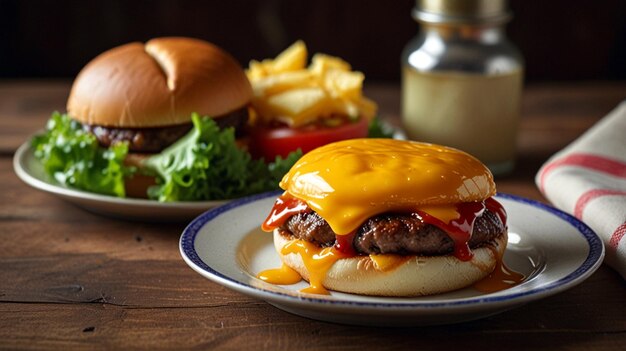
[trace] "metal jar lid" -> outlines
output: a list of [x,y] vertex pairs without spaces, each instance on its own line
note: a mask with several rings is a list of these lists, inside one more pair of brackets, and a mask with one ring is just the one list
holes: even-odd
[[507,6],[507,0],[416,0],[416,4],[412,12],[413,18],[420,22],[433,23],[443,23],[458,24],[465,23],[472,24],[487,23],[492,24],[505,22],[510,19],[511,14]]

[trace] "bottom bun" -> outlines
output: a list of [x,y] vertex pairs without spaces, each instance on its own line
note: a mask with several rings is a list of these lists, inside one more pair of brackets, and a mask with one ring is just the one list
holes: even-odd
[[133,198],[137,198],[148,199],[148,188],[152,186],[156,185],[156,177],[139,174],[136,174],[132,176],[127,178],[126,178],[124,182],[125,190],[126,197]]
[[[343,292],[366,295],[381,296],[393,296],[397,297],[427,295],[442,293],[466,287],[484,278],[494,270],[498,261],[502,258],[507,244],[507,233],[504,232],[485,246],[472,250],[473,258],[468,261],[462,261],[451,255],[439,256],[412,256],[391,270],[382,271],[377,268],[369,256],[357,256],[338,260],[327,272],[323,284],[326,289]],[[274,232],[274,245],[282,260],[285,264],[298,272],[305,280],[309,281],[309,273],[300,255],[292,253],[285,255],[280,253],[283,246],[292,241],[291,236],[282,235],[278,228]]]
[[148,198],[148,188],[152,186],[156,185],[156,178],[153,176],[145,175],[140,172],[141,168],[143,167],[142,162],[146,159],[154,155],[152,154],[128,153],[124,163],[127,166],[132,166],[140,170],[130,177],[125,178],[125,189],[126,197],[135,198]]

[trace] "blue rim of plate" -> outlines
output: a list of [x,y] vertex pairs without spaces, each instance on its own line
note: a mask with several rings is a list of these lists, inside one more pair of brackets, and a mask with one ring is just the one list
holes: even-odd
[[274,191],[255,195],[239,199],[216,208],[207,211],[197,217],[184,229],[179,242],[180,251],[184,258],[211,276],[217,283],[223,283],[236,290],[268,294],[275,298],[297,302],[303,301],[320,304],[366,308],[431,308],[454,307],[488,303],[503,303],[523,297],[535,296],[540,297],[550,293],[556,293],[572,286],[579,282],[578,279],[592,274],[600,265],[604,256],[604,246],[601,240],[592,229],[574,217],[560,210],[537,201],[510,194],[497,193],[496,197],[510,200],[535,207],[553,214],[571,225],[583,236],[589,246],[589,252],[584,262],[571,273],[542,287],[505,295],[473,297],[446,301],[376,302],[324,299],[284,293],[264,289],[250,285],[229,277],[217,271],[204,262],[199,256],[194,247],[196,237],[204,225],[221,214],[255,201],[280,195],[283,191]]

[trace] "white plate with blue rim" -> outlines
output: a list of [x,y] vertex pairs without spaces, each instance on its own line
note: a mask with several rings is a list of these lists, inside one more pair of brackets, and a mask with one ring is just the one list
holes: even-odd
[[155,200],[132,198],[123,198],[93,193],[67,187],[59,183],[47,175],[41,163],[35,157],[29,140],[20,146],[16,152],[13,159],[14,170],[20,179],[34,188],[51,194],[92,212],[111,217],[133,220],[153,222],[189,221],[208,209],[222,205],[228,202],[227,200],[213,201],[160,202]]
[[398,298],[365,296],[335,292],[328,295],[317,295],[298,292],[307,286],[306,282],[289,285],[274,285],[256,278],[258,273],[267,269],[280,267],[281,262],[274,248],[271,234],[261,231],[260,225],[266,217],[280,192],[271,192],[240,199],[203,213],[189,224],[180,237],[180,251],[185,262],[194,270],[203,276],[230,289],[267,302],[285,311],[305,317],[330,322],[359,325],[404,326],[448,324],[483,318],[559,293],[584,281],[600,266],[604,256],[604,248],[600,239],[590,228],[570,215],[542,203],[512,195],[500,194],[495,197],[504,207],[508,214],[509,240],[504,258],[505,264],[526,277],[518,286],[492,293],[483,293],[471,287],[443,294],[420,297]]

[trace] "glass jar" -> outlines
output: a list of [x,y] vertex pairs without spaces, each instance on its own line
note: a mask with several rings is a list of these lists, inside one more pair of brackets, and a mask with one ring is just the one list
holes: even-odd
[[505,0],[417,0],[412,16],[422,25],[419,34],[406,45],[402,55],[402,121],[407,135],[410,139],[456,147],[477,157],[488,166],[495,175],[505,174],[513,170],[523,82],[523,59],[516,47],[509,42],[505,34],[504,25],[511,17]]

